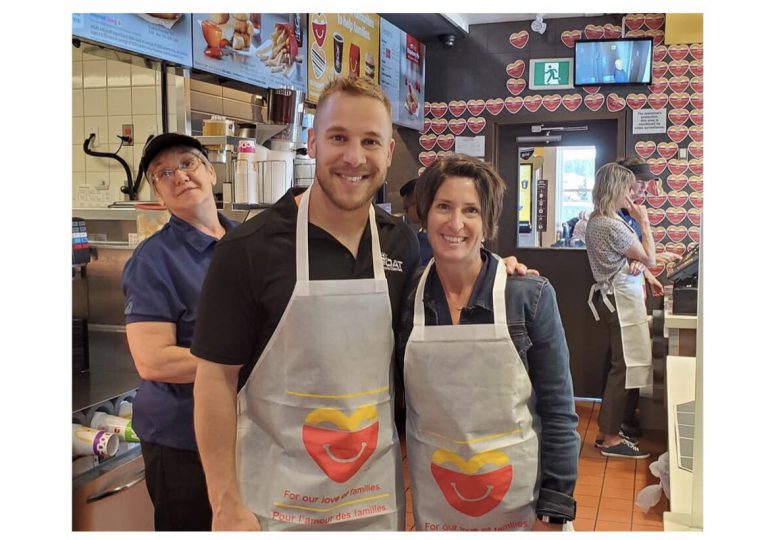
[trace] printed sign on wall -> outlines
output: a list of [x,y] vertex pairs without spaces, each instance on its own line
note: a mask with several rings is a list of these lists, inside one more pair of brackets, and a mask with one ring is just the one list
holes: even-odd
[[567,89],[573,88],[573,59],[569,58],[550,58],[546,59],[530,59],[529,78],[530,76],[528,87],[532,90]]
[[361,76],[378,83],[379,47],[379,16],[375,14],[349,13],[309,13],[309,40],[308,101],[315,103],[326,83],[335,77],[341,75]]
[[547,219],[548,197],[548,180],[544,179],[541,179],[536,182],[536,230],[542,232],[547,230]]
[[426,47],[416,39],[396,27],[382,18],[380,30],[381,37],[380,54],[380,84],[392,105],[393,123],[415,129],[422,129],[424,121],[424,93],[425,59]]

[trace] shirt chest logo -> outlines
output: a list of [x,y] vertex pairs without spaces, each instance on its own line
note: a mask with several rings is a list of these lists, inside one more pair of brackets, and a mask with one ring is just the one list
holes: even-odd
[[403,272],[403,262],[400,260],[390,258],[385,252],[382,252],[382,260],[384,267],[385,271]]

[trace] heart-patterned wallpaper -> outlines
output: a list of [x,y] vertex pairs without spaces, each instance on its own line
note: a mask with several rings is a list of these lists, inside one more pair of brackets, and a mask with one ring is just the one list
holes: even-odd
[[[498,69],[498,78],[505,84],[507,94],[481,100],[482,88],[476,88],[476,95],[455,95],[445,101],[425,103],[425,123],[418,141],[419,175],[429,163],[453,151],[456,136],[480,135],[495,118],[526,111],[539,114],[544,122],[548,113],[559,111],[625,111],[627,116],[626,155],[636,154],[646,159],[659,180],[651,182],[645,202],[652,222],[658,252],[669,251],[683,254],[698,245],[703,203],[703,125],[703,43],[664,45],[664,14],[628,14],[624,19],[626,37],[650,37],[654,38],[653,84],[646,86],[616,87],[587,87],[550,92],[528,90],[528,58],[549,57],[571,57],[575,39],[607,39],[621,37],[621,28],[611,23],[598,24],[588,22],[584,26],[561,31],[556,54],[537,54],[531,43],[541,37],[524,30],[514,31],[507,34],[487,33],[504,42],[487,45],[528,56],[506,63]],[[631,127],[634,109],[667,109],[667,133],[633,135]],[[667,268],[660,264],[651,270],[657,277],[666,277]]]

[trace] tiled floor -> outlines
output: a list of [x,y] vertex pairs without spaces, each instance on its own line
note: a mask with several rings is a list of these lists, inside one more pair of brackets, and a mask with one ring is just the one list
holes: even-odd
[[[574,495],[577,501],[577,518],[574,523],[575,531],[663,531],[663,512],[669,510],[669,503],[663,495],[660,502],[645,514],[635,504],[636,494],[645,486],[659,483],[658,479],[651,474],[648,467],[666,448],[666,432],[648,432],[639,442],[640,447],[652,453],[651,457],[645,460],[634,460],[604,457],[593,445],[597,432],[597,418],[600,408],[600,403],[577,401],[576,408],[579,419],[578,431],[582,439],[577,482]],[[404,461],[406,496],[406,531],[414,530],[411,493],[408,477],[408,463],[405,443],[401,442]]]

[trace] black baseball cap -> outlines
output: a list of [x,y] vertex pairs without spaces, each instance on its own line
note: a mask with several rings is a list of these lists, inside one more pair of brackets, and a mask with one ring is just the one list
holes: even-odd
[[163,133],[152,138],[145,146],[140,164],[141,169],[147,174],[148,167],[154,158],[160,153],[170,148],[177,147],[189,147],[199,151],[207,158],[207,152],[199,141],[193,137],[187,135],[176,133]]
[[631,156],[616,162],[620,165],[630,170],[635,176],[637,180],[647,181],[657,178],[650,170],[650,166],[642,158],[635,156]]

